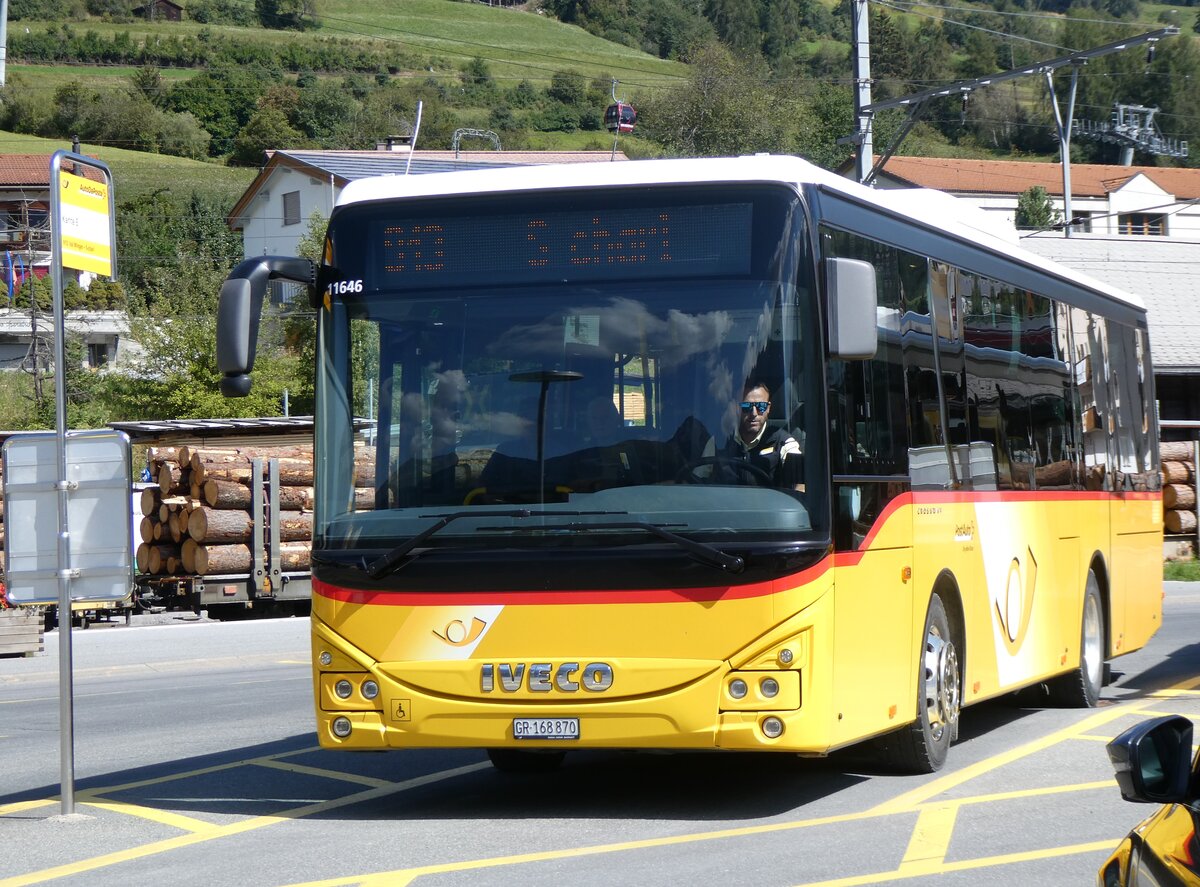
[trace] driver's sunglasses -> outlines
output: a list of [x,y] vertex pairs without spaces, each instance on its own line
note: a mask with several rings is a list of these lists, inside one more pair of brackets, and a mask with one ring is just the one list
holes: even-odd
[[743,402],[739,404],[740,408],[743,413],[749,413],[752,409],[756,410],[759,415],[763,415],[767,413],[770,406],[770,402]]

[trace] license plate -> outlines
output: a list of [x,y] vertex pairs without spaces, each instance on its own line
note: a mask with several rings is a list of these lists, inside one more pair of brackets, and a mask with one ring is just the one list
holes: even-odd
[[513,738],[519,740],[578,740],[580,736],[579,718],[513,718]]

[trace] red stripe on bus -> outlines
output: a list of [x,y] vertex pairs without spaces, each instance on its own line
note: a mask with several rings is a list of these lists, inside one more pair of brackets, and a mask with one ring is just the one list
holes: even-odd
[[533,591],[457,592],[374,590],[347,589],[313,578],[313,594],[342,603],[362,605],[409,606],[504,605],[549,605],[691,603],[764,597],[807,584],[817,579],[831,567],[831,558],[825,558],[816,565],[784,579],[746,585],[675,589],[572,590]]
[[876,537],[886,524],[901,507],[918,504],[967,504],[981,502],[1015,502],[1092,501],[1107,500],[1116,503],[1124,500],[1153,501],[1161,497],[1161,491],[1148,492],[1070,491],[939,491],[907,492],[893,498],[873,523],[861,545],[853,551],[844,551],[835,553],[835,566],[840,567],[856,566],[871,547]]

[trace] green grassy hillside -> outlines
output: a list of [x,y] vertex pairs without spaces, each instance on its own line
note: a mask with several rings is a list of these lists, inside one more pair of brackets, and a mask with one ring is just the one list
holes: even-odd
[[[305,33],[201,24],[192,22],[116,23],[89,21],[70,25],[77,32],[92,31],[104,39],[126,31],[136,40],[152,40],[210,32],[214,39],[249,39],[270,43],[341,41],[395,52],[399,59],[414,62],[405,74],[418,77],[455,75],[463,64],[476,57],[484,59],[496,79],[503,83],[525,79],[544,86],[555,71],[575,70],[587,77],[616,77],[631,89],[650,89],[675,83],[686,75],[686,66],[601,39],[550,17],[524,11],[444,0],[388,0],[367,4],[351,0],[326,0],[321,7],[321,28]],[[96,67],[65,69],[56,66],[22,65],[10,60],[10,69],[61,82],[72,75],[90,81],[130,72],[128,68]],[[36,33],[46,30],[48,23],[21,22],[21,27]]]
[[[258,171],[254,169],[232,168],[218,164],[89,144],[81,143],[81,152],[105,162],[112,172],[115,196],[119,202],[164,188],[182,196],[196,190],[218,197],[230,206],[243,193]],[[72,145],[60,141],[0,131],[0,153],[52,153],[58,150],[70,149]]]

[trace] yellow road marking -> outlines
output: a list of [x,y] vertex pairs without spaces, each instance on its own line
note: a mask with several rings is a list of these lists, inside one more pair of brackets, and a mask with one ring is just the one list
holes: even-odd
[[199,833],[210,831],[219,827],[213,823],[169,811],[144,806],[104,800],[86,800],[83,804],[104,810],[138,817],[176,828],[186,832]]
[[797,887],[858,887],[903,879],[924,878],[943,873],[952,873],[1079,854],[1110,850],[1121,839],[1115,838],[1111,840],[1080,844],[957,861],[929,863],[887,872],[882,872],[803,884]]
[[491,766],[486,761],[469,765],[367,790],[332,800],[313,803],[275,814],[252,818],[228,825],[214,827],[210,831],[179,836],[2,880],[0,887],[20,887],[78,874],[153,855],[251,831],[271,825],[298,819],[464,775]]
[[930,863],[940,864],[944,860],[949,844],[958,810],[958,804],[944,804],[921,809],[908,846],[899,868],[903,871],[916,866],[926,870]]
[[[1117,840],[1082,844],[946,863],[944,857],[958,807],[966,803],[1088,789],[1111,785],[1109,781],[1043,788],[935,802],[930,799],[977,776],[1068,739],[1094,739],[1087,731],[1122,717],[1161,713],[1141,706],[1146,696],[1096,713],[1077,724],[938,779],[868,810],[788,823],[776,823],[704,833],[456,862],[312,882],[292,887],[334,887],[356,884],[366,887],[402,887],[422,875],[464,871],[510,865],[786,831],[892,815],[918,813],[916,829],[900,869],[811,884],[805,887],[844,887],[1022,862],[1109,849]],[[484,769],[490,765],[482,762],[398,783],[383,783],[361,792],[223,826],[0,881],[0,887],[20,887],[91,870],[312,815]],[[273,756],[248,760],[106,788],[105,793],[224,770],[248,764],[288,768],[278,760],[312,750],[304,749]],[[53,801],[37,801],[11,805],[0,813],[42,806]],[[1200,687],[1200,676],[1164,692]],[[303,772],[312,769],[325,776],[319,768],[295,768]]]
[[375,787],[381,787],[394,784],[386,780],[326,769],[272,760],[261,760],[254,762],[256,766],[272,768],[334,780],[348,782]]
[[51,798],[32,800],[20,802],[15,802],[4,806],[0,806],[0,817],[48,806],[58,803],[59,798]]
[[896,797],[870,810],[878,815],[908,810],[936,796],[993,770],[1074,737],[1101,725],[1128,715],[1129,709],[1118,706],[1098,712],[1085,720],[976,763],[955,772],[931,780],[924,785]]
[[1114,778],[1107,780],[1025,789],[959,798],[949,801],[936,801],[918,805],[916,809],[923,811],[926,809],[935,808],[948,804],[960,806],[983,804],[1057,794],[1103,789],[1110,789],[1117,784]]
[[[652,838],[586,847],[576,847],[430,865],[398,870],[293,884],[288,887],[342,887],[353,884],[370,885],[382,884],[391,887],[402,887],[416,878],[426,875],[468,871],[495,867],[582,857],[631,850],[657,848],[730,838],[791,831],[870,818],[870,814],[855,812],[792,822],[757,825],[700,833]],[[0,882],[0,887],[7,887],[4,882]]]

